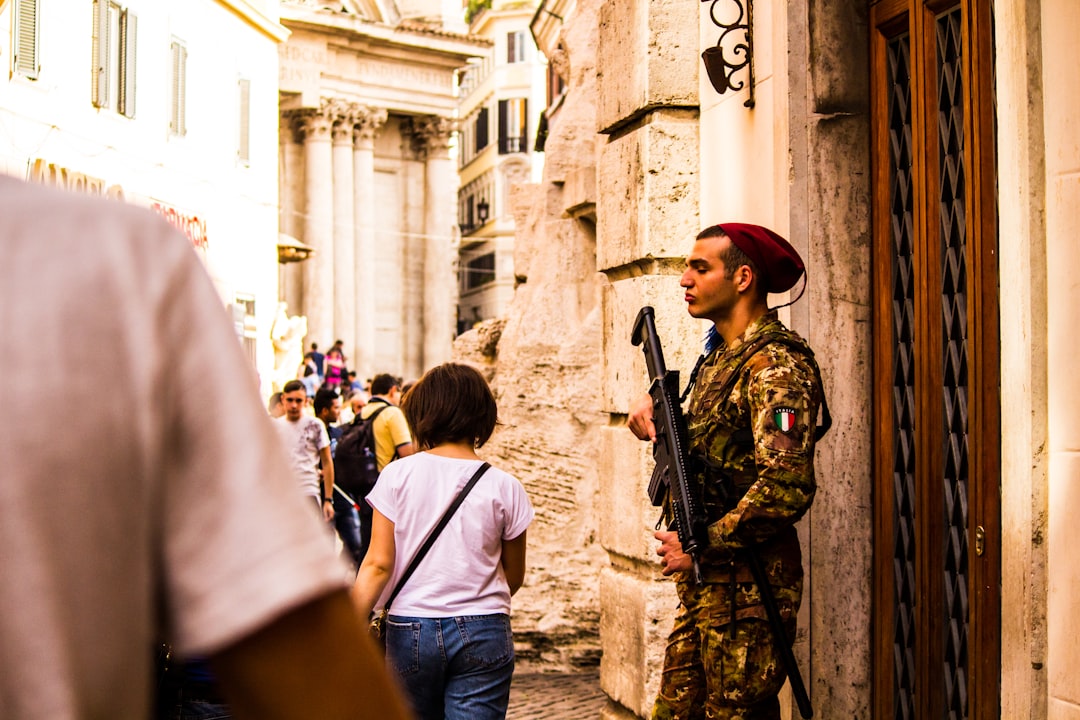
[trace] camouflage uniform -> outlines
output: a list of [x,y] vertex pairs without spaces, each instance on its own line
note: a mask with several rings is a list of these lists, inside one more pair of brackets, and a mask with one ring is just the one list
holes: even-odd
[[770,312],[752,322],[741,338],[712,352],[701,365],[687,411],[691,453],[700,455],[733,481],[735,507],[727,512],[715,474],[703,477],[703,505],[709,517],[709,545],[699,557],[704,583],[696,586],[687,571],[676,575],[680,607],[668,644],[660,690],[653,711],[653,720],[773,720],[779,718],[778,692],[787,678],[756,586],[739,550],[755,544],[767,572],[789,637],[793,639],[802,586],[801,550],[794,524],[810,507],[816,488],[813,469],[814,431],[823,393],[818,369],[810,348]]

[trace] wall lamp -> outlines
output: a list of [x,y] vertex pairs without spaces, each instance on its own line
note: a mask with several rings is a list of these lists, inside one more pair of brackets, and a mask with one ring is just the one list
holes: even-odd
[[[701,0],[710,3],[709,15],[711,20],[721,31],[717,45],[706,49],[702,54],[702,59],[712,86],[720,95],[730,90],[737,91],[747,88],[749,95],[743,106],[754,108],[753,21],[752,0]],[[717,12],[727,9],[727,16],[736,15],[735,19],[729,22],[720,19]],[[748,78],[734,80],[733,76],[746,67]]]
[[477,205],[477,215],[481,224],[486,223],[489,217],[490,207],[489,203],[485,200],[481,200]]

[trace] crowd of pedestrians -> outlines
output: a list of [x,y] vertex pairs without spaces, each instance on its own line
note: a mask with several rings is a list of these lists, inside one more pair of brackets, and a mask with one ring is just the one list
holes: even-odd
[[[505,717],[514,665],[514,649],[510,623],[510,597],[522,584],[525,571],[526,531],[534,512],[523,486],[515,478],[486,464],[476,453],[496,428],[497,410],[493,394],[477,369],[453,362],[432,369],[408,389],[398,376],[382,372],[363,385],[341,385],[349,376],[339,342],[323,356],[313,342],[296,378],[269,399],[268,408],[286,448],[301,492],[317,506],[320,519],[332,525],[341,541],[343,562],[355,579],[352,596],[361,617],[368,618],[377,610],[385,619],[385,656],[417,717],[426,720],[469,717],[473,720],[495,720]],[[352,424],[370,422],[378,483],[359,492],[335,482],[334,460],[340,440]]]

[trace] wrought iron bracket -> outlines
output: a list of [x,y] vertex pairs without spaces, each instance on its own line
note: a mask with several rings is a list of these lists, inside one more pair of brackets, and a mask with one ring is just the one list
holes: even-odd
[[[706,49],[701,55],[711,84],[718,93],[748,89],[748,99],[743,103],[746,108],[754,108],[753,25],[753,0],[701,0],[710,3],[709,14],[711,22],[721,30],[717,45]],[[718,11],[732,8],[737,11],[737,18],[727,23],[718,16]],[[747,68],[747,77],[736,80],[734,75]]]

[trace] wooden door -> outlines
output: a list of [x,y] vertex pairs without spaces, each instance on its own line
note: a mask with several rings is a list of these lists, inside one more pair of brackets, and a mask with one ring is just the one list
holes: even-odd
[[1000,456],[997,255],[994,148],[992,15],[990,0],[879,0],[871,3],[874,326],[874,716],[875,720],[997,719],[1000,705]]

